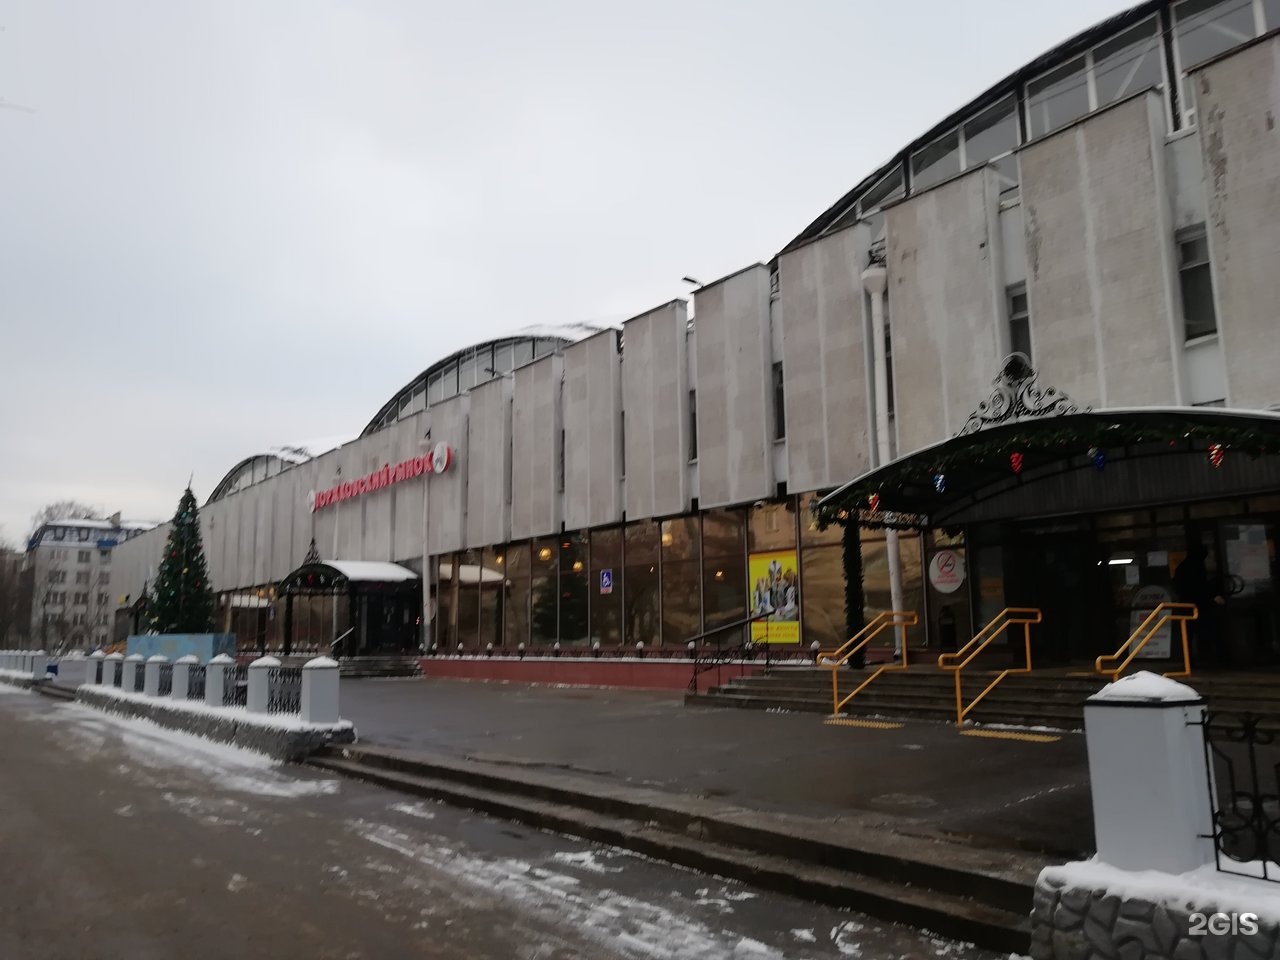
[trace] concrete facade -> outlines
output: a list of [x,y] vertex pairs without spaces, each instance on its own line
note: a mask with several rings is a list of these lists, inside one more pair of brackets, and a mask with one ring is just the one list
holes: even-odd
[[564,382],[563,419],[566,442],[564,452],[564,523],[571,530],[619,522],[622,514],[621,484],[621,369],[617,332],[609,330],[568,347],[564,350]]
[[560,531],[562,478],[561,473],[561,395],[564,360],[558,356],[551,356],[515,371],[512,425],[512,536],[517,539],[555,534]]

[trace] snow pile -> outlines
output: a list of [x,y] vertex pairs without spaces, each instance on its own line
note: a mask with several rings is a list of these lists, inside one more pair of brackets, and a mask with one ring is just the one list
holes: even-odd
[[0,669],[0,679],[10,679],[30,681],[34,678],[31,670],[26,670]]
[[[1125,900],[1142,900],[1185,912],[1208,912],[1210,908],[1220,912],[1250,912],[1271,923],[1280,923],[1280,884],[1221,872],[1212,862],[1187,873],[1176,875],[1153,870],[1139,871],[1122,870],[1095,859],[1044,868],[1040,875],[1041,881],[1094,890],[1101,890]],[[1260,864],[1241,864],[1230,864],[1231,869],[1248,870],[1253,865],[1261,877]]]
[[304,722],[298,714],[272,714],[252,713],[242,706],[214,707],[201,701],[185,700],[166,697],[149,697],[142,693],[127,692],[115,687],[92,685],[83,685],[80,689],[119,700],[161,707],[174,711],[233,721],[244,725],[283,731],[343,731],[353,729],[351,720],[341,720],[332,724]]
[[1201,697],[1199,693],[1189,686],[1148,671],[1142,671],[1112,682],[1090,697],[1089,701],[1126,701],[1171,702],[1200,701]]

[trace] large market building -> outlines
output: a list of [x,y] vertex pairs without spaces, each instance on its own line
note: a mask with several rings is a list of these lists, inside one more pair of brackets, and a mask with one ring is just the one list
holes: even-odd
[[[322,649],[341,638],[343,652],[575,648],[683,650],[688,639],[766,608],[770,644],[833,645],[846,636],[843,524],[859,520],[867,608],[919,611],[911,642],[944,647],[1011,603],[1045,611],[1037,642],[1049,661],[1084,660],[1118,645],[1140,611],[1169,596],[1180,561],[1201,546],[1230,591],[1228,627],[1236,663],[1267,664],[1278,659],[1275,547],[1280,511],[1280,385],[1280,129],[1280,0],[1160,0],[1141,4],[1061,43],[957,110],[866,176],[773,257],[699,288],[610,328],[567,327],[515,333],[438,360],[386,402],[359,437],[320,457],[248,457],[203,506],[204,541],[225,624],[250,648]],[[112,585],[134,603],[158,564],[168,525],[118,546]]]

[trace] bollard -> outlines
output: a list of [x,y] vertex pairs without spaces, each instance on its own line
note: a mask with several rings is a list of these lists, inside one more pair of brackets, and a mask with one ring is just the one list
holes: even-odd
[[1208,773],[1201,725],[1205,712],[1204,701],[1194,689],[1170,679],[1142,671],[1109,684],[1084,702],[1084,719],[1098,860],[1124,870],[1157,870],[1178,875],[1214,861],[1213,842],[1204,832],[1212,822]]
[[225,654],[220,654],[209,661],[206,668],[206,685],[205,690],[206,704],[221,708],[224,704],[224,693],[228,672],[235,664],[234,659]]
[[85,680],[86,684],[93,685],[101,685],[104,681],[103,675],[104,671],[104,653],[100,650],[95,650],[89,657],[89,665]]
[[31,655],[31,675],[33,680],[38,681],[43,681],[46,676],[50,659],[44,650],[40,650]]
[[157,653],[145,661],[144,672],[143,692],[146,697],[159,697],[160,669],[161,665],[168,662],[168,658]]
[[340,720],[339,703],[339,666],[336,661],[326,657],[318,657],[306,663],[302,671],[301,718],[304,723],[333,724]]
[[267,713],[269,698],[269,671],[273,668],[281,667],[281,661],[274,657],[264,656],[250,663],[248,669],[248,681],[246,701],[247,710],[251,713]]
[[190,668],[199,663],[199,658],[192,653],[179,658],[174,662],[170,695],[172,699],[185,701],[188,697],[190,678]]

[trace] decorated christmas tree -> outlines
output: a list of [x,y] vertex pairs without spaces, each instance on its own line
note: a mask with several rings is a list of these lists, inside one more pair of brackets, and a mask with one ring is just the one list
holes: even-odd
[[155,582],[151,585],[147,613],[149,625],[156,633],[207,633],[212,629],[215,600],[210,586],[201,540],[197,502],[189,486],[184,493],[174,517],[165,550]]

